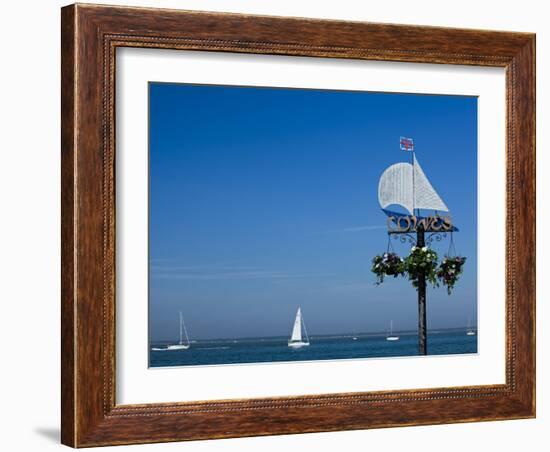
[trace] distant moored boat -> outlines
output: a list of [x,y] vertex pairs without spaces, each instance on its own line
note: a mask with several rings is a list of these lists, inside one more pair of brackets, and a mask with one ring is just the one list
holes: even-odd
[[477,335],[476,334],[475,330],[471,327],[471,318],[469,318],[468,323],[466,334],[466,335],[471,336]]
[[388,335],[386,338],[387,341],[397,341],[399,340],[399,336],[394,336],[393,333],[393,320],[391,320],[390,323],[390,330]]
[[[179,333],[179,341],[177,344],[173,344],[169,345],[165,348],[153,348],[153,350],[160,351],[184,350],[190,349],[190,342],[183,318],[181,310],[179,313],[180,328]],[[184,342],[183,338],[184,334],[186,339]]]

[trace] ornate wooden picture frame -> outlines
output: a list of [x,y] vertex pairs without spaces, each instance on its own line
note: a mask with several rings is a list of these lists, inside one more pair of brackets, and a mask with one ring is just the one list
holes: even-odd
[[[535,38],[534,34],[290,18],[268,17],[155,9],[78,5],[62,8],[62,414],[62,443],[75,447],[188,440],[478,421],[528,418],[535,417]],[[115,50],[121,47],[225,52],[498,67],[506,70],[506,383],[497,385],[351,393],[197,402],[180,402],[139,405],[117,405],[115,401],[115,94]]]

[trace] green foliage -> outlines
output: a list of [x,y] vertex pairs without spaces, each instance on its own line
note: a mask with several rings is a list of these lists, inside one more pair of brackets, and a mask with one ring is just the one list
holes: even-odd
[[424,276],[425,280],[434,287],[438,287],[440,282],[445,286],[449,296],[461,275],[466,258],[458,256],[454,257],[446,256],[438,266],[438,256],[435,251],[425,246],[426,247],[412,247],[409,255],[404,260],[395,253],[389,252],[373,257],[371,271],[375,274],[377,279],[376,284],[381,284],[386,276],[391,276],[395,277],[407,275],[413,286],[418,289],[420,279]]
[[442,283],[442,284],[446,286],[448,294],[450,295],[463,270],[463,268],[466,258],[458,256],[454,257],[450,257],[446,256],[441,263],[437,271],[437,276]]
[[395,253],[386,252],[382,255],[378,255],[373,258],[371,271],[376,274],[377,280],[376,285],[381,284],[384,280],[384,276],[391,276],[396,277],[404,274],[404,261]]
[[421,248],[417,247],[412,247],[409,255],[404,261],[405,272],[408,274],[408,277],[414,287],[418,288],[419,279],[423,274],[427,282],[431,283],[435,288],[439,285],[437,280],[436,273],[438,258],[437,252],[425,246]]

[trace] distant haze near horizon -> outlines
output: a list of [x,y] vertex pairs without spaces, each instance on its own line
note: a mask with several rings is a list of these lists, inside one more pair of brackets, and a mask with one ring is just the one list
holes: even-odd
[[[370,270],[372,257],[387,250],[386,218],[377,201],[378,178],[390,164],[411,159],[410,154],[399,150],[399,136],[414,137],[416,156],[431,183],[447,205],[460,232],[453,234],[457,252],[467,257],[464,274],[450,297],[444,287],[427,289],[428,329],[436,330],[476,324],[477,272],[477,97],[312,90],[149,83],[150,118],[149,281],[150,340],[154,341],[173,340],[179,335],[178,311],[182,311],[191,339],[289,336],[297,307],[301,306],[309,335],[352,334],[387,331],[391,319],[397,331],[417,329],[417,293],[406,278],[389,278],[378,287]],[[404,258],[411,245],[392,240],[393,249]],[[449,237],[432,246],[442,258],[449,245]]]
[[[285,332],[286,333],[275,335],[243,336],[197,337],[191,338],[189,342],[233,342],[237,341],[239,343],[249,341],[257,343],[257,339],[288,339],[289,333]],[[352,331],[335,333],[309,334],[308,338],[311,339],[321,338],[326,339],[334,338],[369,337],[387,337],[390,328],[378,331]],[[160,344],[167,343],[174,343],[178,341],[178,336],[179,332],[176,328],[172,328],[172,334],[166,334],[160,338],[152,339],[151,342]],[[459,331],[463,331],[467,328],[465,324],[460,326],[444,328],[435,328],[429,331],[433,334]],[[397,329],[393,328],[393,333],[402,336],[417,335],[417,329]]]

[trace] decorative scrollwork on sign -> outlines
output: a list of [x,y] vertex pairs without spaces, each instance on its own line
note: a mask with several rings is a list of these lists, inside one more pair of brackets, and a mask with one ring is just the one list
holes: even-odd
[[398,235],[396,234],[392,234],[394,238],[394,240],[398,240],[402,243],[407,243],[407,242],[414,245],[416,243],[416,239],[410,234],[406,233],[402,233]]
[[435,233],[431,233],[426,239],[426,242],[429,244],[433,243],[434,241],[438,242],[442,241],[442,239],[446,238],[447,234],[446,232],[433,232]]

